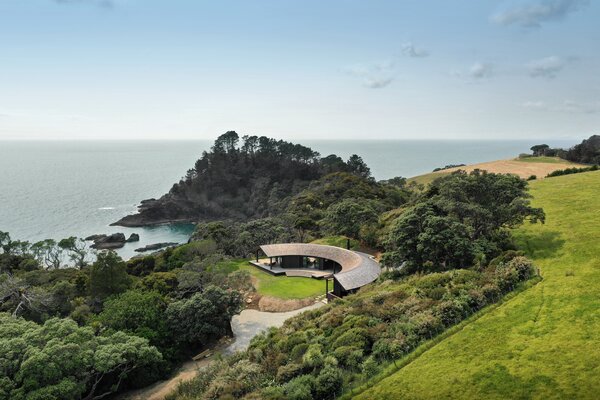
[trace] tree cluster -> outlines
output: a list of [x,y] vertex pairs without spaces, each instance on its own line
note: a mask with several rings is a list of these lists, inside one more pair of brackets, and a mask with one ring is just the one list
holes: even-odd
[[564,158],[570,161],[586,164],[600,164],[600,135],[594,135],[584,140],[579,144],[569,149],[566,153],[563,158]]
[[598,165],[594,165],[590,167],[585,167],[579,168],[575,167],[558,170],[556,170],[546,175],[548,176],[545,177],[553,177],[573,174],[587,172],[596,171],[599,169]]
[[37,242],[33,244],[27,241],[13,240],[8,232],[0,231],[0,268],[0,272],[9,272],[12,266],[18,265],[20,269],[36,269],[42,266],[47,269],[60,269],[68,259],[75,268],[81,268],[87,265],[89,260],[89,252],[86,242],[82,238],[71,237],[56,241],[52,239],[48,239]]
[[122,382],[132,371],[160,361],[162,356],[155,347],[149,345],[146,339],[120,332],[99,333],[89,326],[82,327],[70,319],[51,318],[41,325],[21,318],[16,318],[4,313],[0,313],[0,358],[0,363],[2,374],[0,378],[0,399],[5,400],[35,399],[54,400],[84,399],[89,400],[101,399],[119,389]]
[[546,144],[540,144],[531,147],[532,154],[537,157],[542,156],[555,157],[559,157],[573,162],[585,164],[600,164],[600,135],[591,135],[588,139],[584,139],[581,143],[574,146],[567,150],[559,148],[552,148]]
[[533,222],[544,222],[544,211],[531,206],[529,200],[530,196],[527,192],[527,182],[515,176],[489,173],[477,170],[470,173],[459,171],[435,180],[426,191],[407,208],[394,223],[385,243],[386,252],[383,259],[385,265],[392,267],[403,267],[405,272],[418,271],[435,271],[479,265],[511,247],[509,228],[513,228],[521,224],[527,219]]
[[[16,245],[7,234],[2,234],[0,261],[0,347],[0,399],[100,399],[117,390],[146,385],[164,377],[182,360],[225,335],[231,335],[230,318],[241,309],[241,291],[251,290],[249,275],[230,271],[227,257],[219,254],[213,242],[195,242],[151,256],[125,262],[113,251],[99,252],[95,261],[79,268],[81,257],[73,258],[72,267],[62,264],[56,267],[43,268],[45,261],[37,258],[35,246]],[[76,240],[69,238],[65,249],[77,244]]]
[[209,152],[204,152],[202,156],[180,181],[174,185],[169,192],[158,200],[146,202],[140,210],[140,214],[125,217],[117,224],[134,225],[142,225],[160,222],[185,220],[194,222],[201,221],[233,219],[237,221],[275,216],[285,210],[290,198],[308,186],[310,182],[332,172],[345,172],[366,178],[370,177],[370,170],[359,156],[353,154],[345,163],[340,157],[333,155],[321,158],[319,153],[305,146],[262,136],[242,136],[241,141],[237,132],[231,131],[218,137]]

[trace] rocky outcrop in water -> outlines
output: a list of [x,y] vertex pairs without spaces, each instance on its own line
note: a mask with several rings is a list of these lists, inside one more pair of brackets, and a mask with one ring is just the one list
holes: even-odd
[[104,234],[93,234],[95,235],[91,235],[85,238],[86,241],[94,241],[98,239],[104,238],[108,235]]
[[94,242],[90,247],[99,250],[109,250],[118,249],[123,247],[127,241],[126,236],[122,233],[115,233],[108,235],[104,234],[92,235],[86,238],[86,240],[90,240]]
[[170,193],[158,200],[154,199],[143,200],[138,207],[138,213],[126,216],[117,222],[110,224],[113,226],[138,227],[158,225],[178,222],[185,223],[196,222],[196,218],[189,216],[194,214],[193,205],[186,201],[182,201],[175,196],[171,196]]
[[130,243],[131,242],[136,242],[140,240],[140,238],[139,234],[135,233],[132,233],[126,241],[126,242]]
[[162,243],[158,243],[147,245],[144,247],[135,249],[136,252],[145,252],[154,250],[158,250],[167,247],[175,246],[179,244],[180,243],[172,242],[160,242]]

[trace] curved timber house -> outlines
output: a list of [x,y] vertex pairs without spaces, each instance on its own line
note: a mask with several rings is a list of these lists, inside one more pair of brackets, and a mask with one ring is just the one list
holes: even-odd
[[381,271],[380,265],[368,254],[333,246],[326,245],[295,243],[288,243],[284,244],[271,244],[259,246],[261,250],[269,260],[259,260],[257,255],[257,262],[253,264],[271,273],[293,275],[285,270],[298,272],[294,275],[311,276],[317,278],[324,278],[333,279],[333,294],[340,297],[352,292],[365,285],[377,279]]

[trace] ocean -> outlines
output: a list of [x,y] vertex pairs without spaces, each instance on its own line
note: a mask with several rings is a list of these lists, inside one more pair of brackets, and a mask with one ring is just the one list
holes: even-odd
[[[209,149],[211,141],[0,141],[0,231],[8,231],[13,239],[36,241],[49,238],[58,239],[70,236],[86,237],[93,234],[123,232],[128,236],[133,232],[140,234],[140,241],[127,244],[117,252],[126,259],[136,255],[135,248],[158,242],[186,242],[193,230],[192,224],[137,228],[112,227],[108,225],[135,210],[142,199],[160,197],[192,167],[203,151]],[[321,141],[297,141],[325,155],[335,153],[345,159],[352,154],[359,154],[369,166],[376,179],[387,179],[397,176],[412,177],[449,164],[468,164],[514,157],[525,152],[540,140],[484,141],[377,141]],[[570,147],[578,141],[548,141],[551,146]]]

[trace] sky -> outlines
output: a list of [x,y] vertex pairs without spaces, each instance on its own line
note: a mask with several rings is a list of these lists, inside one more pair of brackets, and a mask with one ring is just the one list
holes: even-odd
[[211,139],[226,131],[291,139],[581,139],[600,131],[600,0],[387,0],[0,0],[0,139]]

